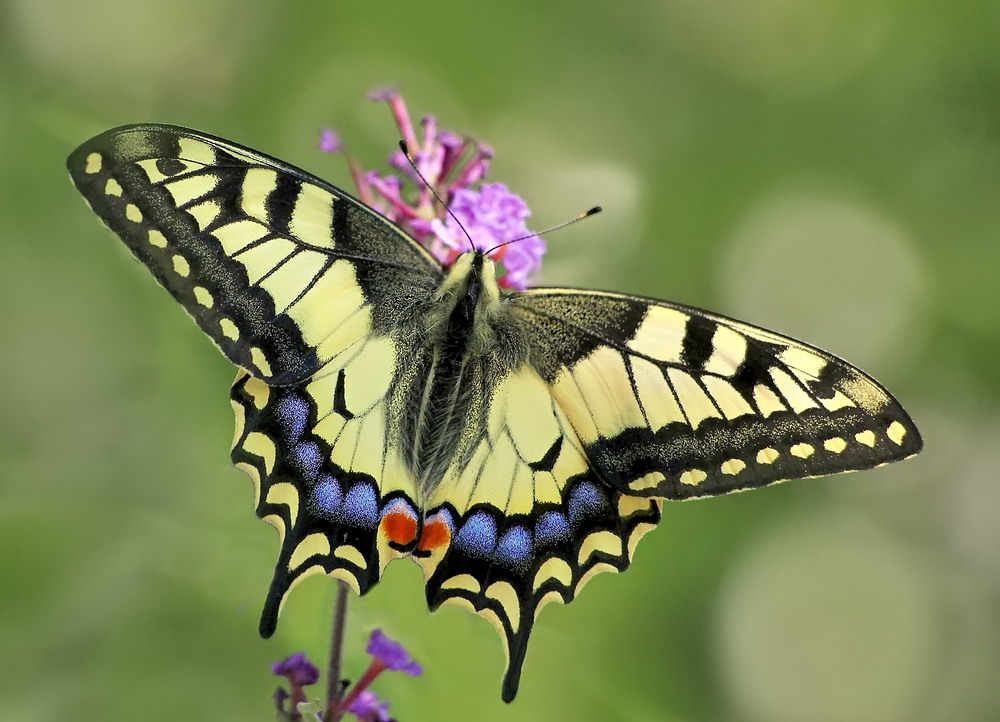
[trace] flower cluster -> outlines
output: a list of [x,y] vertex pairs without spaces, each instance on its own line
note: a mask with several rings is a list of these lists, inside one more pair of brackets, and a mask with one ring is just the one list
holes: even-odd
[[280,687],[274,696],[280,720],[292,722],[302,719],[303,712],[314,712],[316,719],[325,722],[334,722],[349,713],[362,722],[393,722],[387,713],[388,703],[382,701],[368,688],[378,675],[387,670],[403,672],[412,676],[419,676],[422,672],[421,666],[413,660],[403,646],[384,635],[379,628],[371,632],[366,651],[372,658],[368,668],[345,696],[331,701],[325,710],[308,703],[303,687],[313,684],[319,679],[319,670],[300,652],[270,666],[275,676],[285,676],[291,687],[291,693]]
[[[351,156],[347,156],[350,170],[361,200],[404,229],[445,265],[450,265],[460,253],[471,250],[485,251],[498,265],[499,285],[522,291],[538,267],[545,250],[544,242],[528,230],[525,221],[531,213],[524,201],[501,183],[483,183],[493,154],[489,146],[466,139],[446,130],[438,130],[437,119],[428,115],[421,120],[419,137],[410,119],[409,113],[400,95],[392,90],[375,92],[369,98],[388,102],[399,133],[413,160],[413,165],[399,149],[387,161],[401,175],[381,175],[375,171],[363,172]],[[326,152],[339,152],[344,150],[339,138],[330,128],[321,131],[319,149]],[[435,193],[448,207],[438,202]],[[406,181],[415,188],[407,190]]]

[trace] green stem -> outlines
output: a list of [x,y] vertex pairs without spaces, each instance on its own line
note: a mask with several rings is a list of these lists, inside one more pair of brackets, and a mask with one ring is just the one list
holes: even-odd
[[327,702],[327,712],[325,719],[329,722],[336,722],[342,715],[336,713],[341,701],[342,692],[341,673],[343,650],[343,642],[349,590],[347,584],[342,581],[338,580],[337,591],[334,610],[328,666],[327,688],[326,692]]

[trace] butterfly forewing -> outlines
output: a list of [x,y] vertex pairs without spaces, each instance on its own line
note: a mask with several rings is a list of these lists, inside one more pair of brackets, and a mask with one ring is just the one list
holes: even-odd
[[533,358],[583,443],[592,466],[605,480],[624,492],[677,499],[720,494],[785,480],[868,468],[913,455],[922,447],[920,436],[906,412],[878,383],[848,363],[810,346],[747,324],[689,307],[618,294],[557,289],[538,289],[512,297],[512,304],[533,331],[529,336],[537,348]]
[[272,384],[284,384],[302,380],[370,331],[387,333],[394,326],[397,310],[435,287],[441,269],[423,249],[367,207],[332,186],[278,160],[218,138],[184,129],[151,124],[121,127],[98,136],[79,147],[67,160],[72,180],[94,210],[194,318],[231,361]]

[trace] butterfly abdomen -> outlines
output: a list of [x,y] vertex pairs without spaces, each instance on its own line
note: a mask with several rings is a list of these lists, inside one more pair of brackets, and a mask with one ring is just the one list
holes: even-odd
[[396,419],[403,455],[417,482],[418,492],[425,500],[448,474],[461,472],[486,432],[489,413],[491,380],[510,369],[518,367],[526,361],[525,344],[517,342],[519,334],[503,322],[509,314],[503,306],[492,262],[480,253],[470,252],[458,258],[418,322],[421,328],[416,336],[422,343],[411,348],[398,385],[403,398],[397,406],[401,418]]

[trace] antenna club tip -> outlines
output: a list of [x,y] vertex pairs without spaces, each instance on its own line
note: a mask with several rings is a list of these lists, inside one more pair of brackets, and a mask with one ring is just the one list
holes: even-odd
[[584,218],[589,217],[602,212],[603,208],[599,205],[591,208],[584,212],[580,217],[581,219]]
[[410,155],[406,141],[400,138],[398,145],[401,151],[408,157]]

